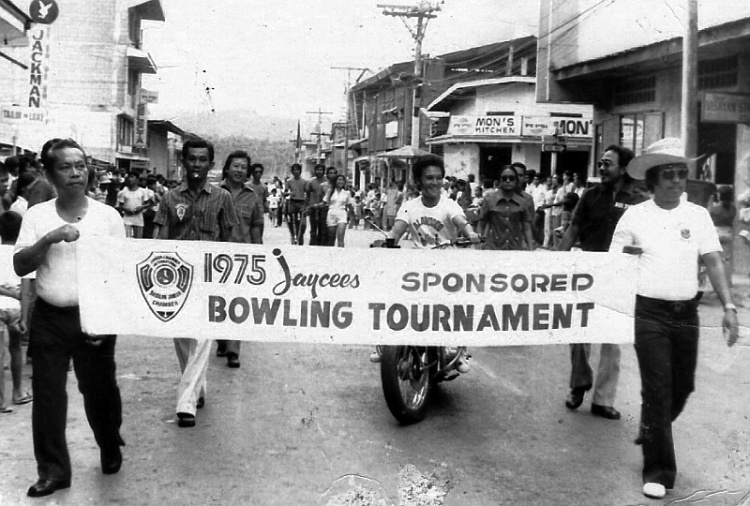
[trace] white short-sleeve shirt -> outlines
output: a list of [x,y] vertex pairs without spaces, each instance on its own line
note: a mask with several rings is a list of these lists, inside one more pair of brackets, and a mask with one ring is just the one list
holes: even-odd
[[639,246],[643,251],[638,260],[637,285],[637,293],[642,296],[666,300],[689,300],[695,297],[698,291],[698,260],[701,255],[722,250],[719,240],[708,211],[704,208],[688,202],[682,202],[675,208],[669,211],[660,207],[652,200],[628,208],[618,223],[610,247],[610,252],[622,252],[624,246],[628,245]]
[[[81,237],[101,236],[116,237],[125,237],[123,220],[115,209],[88,197],[88,209],[85,216],[76,223],[67,223],[57,214],[56,199],[44,202],[31,207],[24,215],[20,233],[15,248],[16,252],[33,245],[46,234],[66,224],[72,225],[78,229]],[[36,271],[36,293],[47,302],[59,307],[69,307],[78,305],[79,293],[76,256],[77,242],[63,242],[52,245],[42,263]]]

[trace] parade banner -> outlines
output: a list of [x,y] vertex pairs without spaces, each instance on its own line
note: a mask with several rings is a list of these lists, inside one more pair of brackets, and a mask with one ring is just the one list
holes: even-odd
[[623,254],[575,252],[519,252],[464,250],[368,249],[285,246],[279,247],[230,243],[92,238],[81,238],[77,247],[81,317],[84,332],[95,334],[131,334],[165,337],[221,338],[251,341],[356,344],[404,344],[494,346],[588,342],[628,343],[633,341],[633,318],[635,291],[635,259]]

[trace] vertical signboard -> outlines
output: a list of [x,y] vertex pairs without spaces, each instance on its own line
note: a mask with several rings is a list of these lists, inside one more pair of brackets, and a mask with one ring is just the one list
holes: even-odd
[[41,109],[46,108],[48,79],[48,70],[50,39],[50,26],[57,18],[59,14],[59,8],[55,0],[44,1],[40,0],[32,0],[29,6],[29,14],[31,18],[37,25],[29,30],[30,48],[29,83],[28,108]]
[[41,109],[46,106],[47,94],[49,50],[50,26],[45,24],[34,27],[30,32],[30,42],[31,46],[30,51],[29,78],[28,107],[32,108]]
[[133,152],[142,155],[147,155],[147,129],[148,111],[146,102],[143,99],[139,90],[136,107],[135,130],[135,136],[133,146]]

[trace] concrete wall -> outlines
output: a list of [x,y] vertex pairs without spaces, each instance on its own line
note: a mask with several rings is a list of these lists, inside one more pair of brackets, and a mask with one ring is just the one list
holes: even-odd
[[455,144],[445,145],[444,150],[444,157],[446,168],[446,175],[450,176],[462,170],[469,174],[475,174],[477,182],[479,179],[479,165],[480,161],[479,154],[479,145],[474,143],[467,143],[463,144]]
[[[550,61],[552,68],[559,68],[682,36],[687,22],[686,3],[682,0],[618,0],[614,3],[597,0],[541,0],[540,5],[540,43],[551,44]],[[711,0],[698,2],[698,20],[699,30],[750,16],[750,2],[734,0]],[[551,30],[542,27],[551,24]]]

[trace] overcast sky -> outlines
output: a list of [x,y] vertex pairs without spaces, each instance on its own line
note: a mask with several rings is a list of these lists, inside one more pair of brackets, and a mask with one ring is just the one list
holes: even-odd
[[[413,59],[414,42],[401,19],[383,15],[377,4],[416,4],[402,0],[220,0],[161,0],[167,22],[144,24],[144,42],[159,68],[158,76],[144,78],[144,88],[160,91],[159,105],[150,107],[152,116],[178,118],[182,111],[240,108],[251,108],[262,114],[299,118],[309,124],[315,117],[305,113],[319,109],[334,112],[334,120],[342,116],[347,72],[329,67],[365,67],[375,71],[394,63]],[[437,19],[430,20],[422,52],[434,55],[537,33],[538,0],[445,0]],[[352,84],[360,73],[353,70]]]

